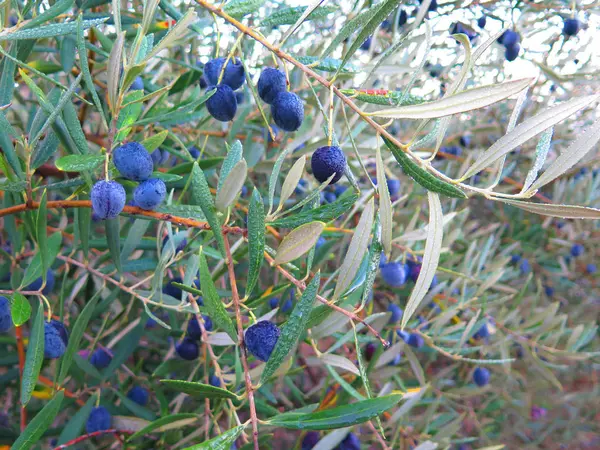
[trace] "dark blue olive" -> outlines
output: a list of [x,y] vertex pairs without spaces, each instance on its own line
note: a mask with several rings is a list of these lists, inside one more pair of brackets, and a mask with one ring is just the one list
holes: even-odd
[[422,336],[418,334],[414,333],[411,333],[406,341],[408,345],[409,345],[416,348],[421,348],[424,344],[424,340]]
[[133,181],[143,181],[148,179],[152,174],[154,167],[152,159],[150,155],[142,144],[135,142],[129,142],[115,149],[113,156],[113,161],[117,169],[123,177]]
[[406,24],[408,19],[408,13],[403,9],[401,9],[398,18],[398,26],[400,27]]
[[99,348],[93,352],[90,358],[90,363],[98,369],[102,369],[107,368],[110,364],[112,360],[112,356],[108,352],[108,351],[102,348]]
[[563,27],[563,33],[567,36],[574,36],[578,33],[581,28],[581,23],[578,19],[574,18],[568,18],[564,20]]
[[387,179],[387,185],[390,196],[394,196],[398,194],[400,190],[400,181],[396,179]]
[[280,336],[280,330],[276,325],[268,321],[260,321],[247,328],[245,335],[245,343],[248,351],[258,359],[265,362],[268,360]]
[[86,423],[86,431],[88,434],[100,431],[111,429],[112,417],[108,410],[104,406],[100,406],[92,409]]
[[583,245],[581,244],[574,244],[571,248],[570,252],[573,257],[578,257],[582,255],[584,253],[585,249]]
[[118,216],[125,206],[126,196],[125,190],[121,184],[115,181],[97,181],[93,187],[90,196],[92,204],[92,212],[95,213],[99,220],[112,219]]
[[[227,64],[221,83],[229,86],[233,90],[240,88],[243,84],[245,80],[245,70],[239,58],[236,58],[235,61],[230,59]],[[223,58],[217,58],[210,61],[204,66],[204,75],[210,85],[216,85],[224,64],[227,58],[221,57]]]
[[217,375],[213,374],[212,375],[208,377],[208,384],[215,387],[221,387],[221,381]]
[[511,45],[506,47],[505,52],[505,57],[507,61],[513,61],[517,58],[521,48],[519,44],[517,43],[518,44]]
[[[55,283],[55,277],[53,271],[49,268],[46,273],[46,284],[42,290],[42,294],[49,295],[52,291],[54,287]],[[41,289],[43,282],[43,277],[39,277],[26,287],[26,291],[38,291]]]
[[143,79],[139,76],[135,78],[129,89],[130,90],[144,90],[144,88]]
[[[201,339],[202,334],[200,326],[196,317],[191,317],[188,323],[187,330],[187,335],[191,338],[197,340]],[[209,316],[203,314],[204,326],[206,331],[212,331],[213,327],[213,323]]]
[[485,29],[486,23],[487,21],[486,16],[481,16],[477,21],[478,26],[483,29],[484,27]]
[[403,311],[400,307],[395,304],[392,303],[388,305],[388,312],[391,312],[391,314],[389,322],[392,323],[396,323],[401,319],[403,315]]
[[488,369],[486,368],[478,367],[474,370],[473,375],[473,381],[480,387],[482,387],[488,384],[490,380],[490,373]]
[[502,43],[505,47],[507,47],[512,46],[520,42],[520,35],[516,32],[512,30],[508,30],[501,35]]
[[302,124],[304,116],[304,106],[302,101],[299,96],[292,92],[285,91],[279,93],[275,98],[271,106],[271,111],[273,119],[277,126],[286,131],[290,132],[298,130]]
[[199,347],[196,341],[186,336],[181,342],[176,345],[176,351],[179,356],[183,359],[188,360],[194,360],[198,358],[199,354]]
[[361,44],[360,49],[363,50],[367,51],[370,49],[372,41],[372,36],[370,36]]
[[334,174],[335,175],[329,184],[335,184],[343,175],[346,165],[346,158],[340,147],[336,146],[325,146],[317,149],[313,154],[311,160],[311,166],[314,177],[321,183],[325,182],[330,177]]
[[302,441],[301,448],[301,450],[312,450],[320,440],[320,436],[318,432],[314,431],[309,431],[311,432],[306,433]]
[[153,178],[140,183],[134,192],[134,200],[139,207],[145,210],[154,210],[164,201],[166,194],[166,185],[161,179]]
[[129,399],[142,406],[146,406],[148,402],[149,398],[149,394],[148,390],[140,386],[133,386],[126,395]]
[[[206,105],[207,109],[213,118],[219,121],[226,122],[233,120],[237,111],[237,100],[234,92],[231,87],[225,84],[221,84],[217,86],[214,94],[207,100]],[[208,90],[215,88],[215,86],[211,86]]]
[[406,283],[408,276],[408,266],[400,262],[391,262],[382,266],[381,269],[382,278],[387,285],[394,287],[398,287],[402,286]]
[[65,353],[69,338],[68,331],[62,322],[53,319],[49,322],[44,322],[44,356],[48,359],[56,359],[61,357]]
[[286,91],[287,86],[285,73],[275,68],[267,67],[262,71],[257,84],[257,90],[259,95],[262,100],[269,104],[272,104],[278,94]]
[[0,333],[4,333],[11,329],[12,325],[12,322],[10,306],[10,302],[5,296],[0,296]]

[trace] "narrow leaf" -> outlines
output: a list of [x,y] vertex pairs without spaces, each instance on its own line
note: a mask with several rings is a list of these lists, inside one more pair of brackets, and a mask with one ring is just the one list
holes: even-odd
[[201,383],[176,380],[162,379],[161,383],[170,389],[187,394],[198,399],[210,398],[214,399],[218,398],[235,399],[239,398],[233,393],[225,389]]
[[60,158],[55,162],[56,167],[62,171],[69,172],[81,172],[94,169],[104,162],[105,158],[103,155],[95,154],[89,154],[87,155],[67,155]]
[[293,165],[285,179],[281,190],[279,202],[278,211],[284,207],[285,203],[293,193],[303,175],[306,163],[306,155],[302,155]]
[[371,199],[364,208],[357,226],[340,269],[338,278],[332,300],[337,300],[346,290],[352,282],[364,258],[370,239],[373,224],[374,214],[374,200]]
[[297,259],[311,249],[316,243],[325,226],[324,222],[318,222],[314,221],[300,226],[291,231],[283,240],[279,245],[274,262],[275,265],[283,264]]
[[61,385],[67,376],[75,354],[80,348],[80,343],[92,315],[100,298],[100,291],[98,291],[91,300],[87,302],[85,306],[77,318],[70,334],[66,351],[62,358],[59,374],[57,380],[57,384]]
[[529,192],[534,192],[564,173],[580,161],[588,152],[594,148],[600,139],[600,119],[587,129],[579,134],[576,140],[563,152],[557,158],[545,171],[535,183],[530,187]]
[[389,258],[392,248],[392,228],[393,224],[392,217],[392,204],[386,178],[384,164],[381,156],[381,152],[379,146],[377,146],[376,155],[377,179],[377,188],[379,195],[380,217],[382,234],[381,238],[383,247],[386,255]]
[[201,288],[202,288],[204,302],[209,315],[218,328],[223,330],[237,343],[237,333],[233,323],[226,310],[218,294],[210,273],[206,259],[201,247],[199,251],[199,271]]
[[445,97],[439,100],[415,105],[404,106],[397,108],[382,110],[369,114],[373,116],[398,119],[400,118],[419,119],[430,119],[442,117],[478,109],[491,105],[520,92],[532,83],[532,79],[523,79],[499,84],[479,87],[463,91],[454,95]]
[[107,245],[113,261],[119,273],[122,273],[121,257],[120,255],[121,251],[120,242],[120,224],[118,216],[117,218],[105,220],[105,228]]
[[332,203],[328,204],[312,209],[306,209],[296,214],[274,220],[270,225],[286,228],[292,228],[317,220],[317,221],[328,222],[337,218],[351,209],[358,198],[359,194],[348,188],[342,196]]
[[439,179],[421,167],[415,162],[392,142],[384,137],[382,138],[406,174],[410,176],[414,180],[429,191],[437,193],[454,198],[466,198],[466,194],[462,190],[451,184]]
[[599,96],[593,95],[592,96],[578,97],[549,108],[540,113],[535,116],[528,119],[517,126],[510,132],[495,142],[488,150],[483,153],[467,171],[462,179],[468,178],[491,164],[498,159],[507,154],[515,148],[521,145],[538,134],[562,121],[578,111],[588,106],[597,100]]
[[246,161],[243,159],[234,166],[223,184],[221,189],[217,194],[215,203],[218,210],[224,212],[234,201],[238,196],[246,180],[247,174],[247,166]]
[[301,336],[304,332],[313,307],[320,284],[320,274],[318,271],[304,291],[300,299],[294,308],[289,319],[286,322],[281,329],[281,334],[273,351],[265,367],[261,376],[261,384],[264,384],[275,372],[281,365],[296,345]]
[[12,300],[10,308],[12,321],[15,326],[21,326],[28,321],[31,315],[32,309],[30,304],[27,298],[21,294],[17,292],[15,292],[12,297]]
[[268,424],[290,429],[315,430],[326,430],[346,427],[365,422],[395,406],[404,396],[400,394],[392,394],[386,396],[374,398],[313,413],[302,414],[294,413],[284,413],[269,420]]
[[21,384],[21,392],[20,399],[23,406],[27,405],[35,388],[43,361],[44,355],[44,311],[43,304],[40,300],[38,304],[38,310],[32,328],[26,355]]
[[535,203],[502,198],[497,200],[502,202],[536,214],[554,217],[576,219],[600,219],[600,209],[588,207],[577,206],[557,204],[549,204]]
[[248,219],[248,234],[249,256],[249,270],[245,296],[249,298],[259,278],[261,267],[264,259],[265,239],[265,216],[263,200],[256,187],[253,191],[249,206]]
[[237,439],[241,434],[245,427],[242,425],[237,427],[233,428],[214,438],[199,444],[189,447],[188,447],[183,450],[229,450]]
[[173,414],[162,417],[152,422],[147,426],[131,435],[128,439],[128,442],[138,437],[145,436],[154,431],[160,431],[168,426],[173,423],[189,419],[198,419],[198,415],[189,413],[180,413],[176,414]]
[[428,192],[429,208],[429,221],[428,232],[421,270],[417,280],[409,298],[402,319],[401,326],[403,329],[410,318],[411,318],[428,291],[430,287],[438,265],[443,236],[443,214],[438,194]]
[[241,142],[237,139],[229,150],[228,149],[227,155],[224,160],[219,174],[219,179],[217,185],[217,195],[221,190],[224,183],[232,169],[236,166],[236,164],[242,160],[243,152],[243,148]]
[[224,239],[221,230],[221,225],[217,217],[211,192],[203,172],[199,167],[197,162],[194,162],[192,172],[192,197],[193,203],[200,206],[204,215],[212,230],[222,256],[225,257],[225,248]]
[[64,391],[60,390],[54,396],[36,415],[27,426],[25,430],[21,433],[10,449],[13,450],[28,450],[36,444],[44,433],[50,426],[54,420],[60,409],[61,404],[64,397]]

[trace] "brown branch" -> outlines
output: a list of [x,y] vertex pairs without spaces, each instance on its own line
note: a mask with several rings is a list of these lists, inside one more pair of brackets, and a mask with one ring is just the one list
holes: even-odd
[[[390,343],[382,337],[380,333],[356,314],[341,307],[331,302],[325,298],[319,295],[315,296],[321,303],[346,316],[352,320],[360,323],[368,329],[381,343],[385,348],[389,347]],[[303,282],[297,279],[290,273],[280,265],[274,267],[285,277],[302,290],[306,290],[306,284]],[[264,255],[268,262],[273,266],[274,259],[265,251]]]
[[[171,214],[145,210],[134,206],[125,206],[122,212],[133,215],[152,218],[158,220],[170,222],[177,225],[208,230],[211,228],[207,222],[199,221],[183,217],[175,216]],[[60,200],[58,201],[51,201],[47,202],[47,208],[91,208],[91,200]],[[0,209],[0,217],[18,213],[28,210],[39,209],[40,202],[31,202],[31,204],[22,204]],[[224,226],[222,228],[223,232],[231,234],[245,234],[245,228]]]
[[240,304],[240,299],[235,277],[234,265],[229,242],[227,235],[224,236],[226,255],[226,263],[228,270],[232,292],[232,298],[235,311],[238,336],[238,345],[241,350],[241,359],[245,376],[245,383],[248,396],[250,411],[253,432],[252,433],[253,437],[254,449],[259,450],[258,437],[258,419],[254,399],[254,392],[247,359],[247,351],[244,340],[244,334]]

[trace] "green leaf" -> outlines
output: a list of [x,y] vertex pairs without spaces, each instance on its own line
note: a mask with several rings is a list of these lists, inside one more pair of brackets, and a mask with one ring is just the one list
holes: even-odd
[[47,191],[44,189],[37,213],[36,224],[36,237],[42,265],[42,274],[44,281],[46,278],[46,273],[49,267],[49,258],[47,242]]
[[183,178],[182,176],[169,173],[160,172],[156,171],[158,172],[153,172],[152,177],[155,178],[161,179],[163,181],[167,184],[176,182],[182,180]]
[[213,399],[220,398],[231,399],[235,400],[238,399],[237,395],[225,389],[209,385],[196,382],[191,382],[179,380],[174,380],[165,379],[160,380],[167,388],[190,395],[195,398],[200,399],[209,398]]
[[157,211],[158,212],[191,219],[202,221],[206,220],[202,208],[198,206],[190,205],[165,205],[158,208]]
[[313,69],[317,70],[321,70],[327,72],[356,73],[361,72],[359,68],[351,64],[347,64],[343,65],[341,60],[328,57],[321,59],[317,57],[309,56],[298,56],[297,60],[306,65],[310,65]]
[[[333,40],[327,48],[322,52],[321,58],[324,58],[331,54],[340,44],[358,30],[361,30],[379,10],[383,4],[383,2],[371,7],[357,16],[346,22],[342,28],[336,34]],[[366,38],[361,41],[361,45]]]
[[106,239],[110,254],[113,261],[119,273],[122,273],[122,269],[120,251],[121,253],[120,240],[120,224],[118,216],[117,218],[105,220],[105,225]]
[[149,53],[146,57],[145,61],[155,56],[163,50],[175,44],[176,41],[188,33],[188,26],[196,22],[197,20],[197,15],[193,8],[189,8],[184,15],[168,32],[165,36]]
[[224,12],[236,18],[240,18],[248,14],[258,11],[260,7],[264,4],[265,0],[229,0],[223,8]]
[[304,210],[297,214],[290,216],[276,219],[268,225],[286,228],[292,228],[314,221],[329,222],[339,217],[351,209],[357,201],[359,194],[348,188],[345,193],[335,201],[329,204],[323,205],[317,208]]
[[[0,41],[10,41],[40,39],[59,36],[62,36],[75,33],[77,29],[77,22],[67,22],[65,23],[57,23],[31,29],[25,29],[12,32],[9,34],[0,34]],[[108,19],[103,18],[102,19],[84,20],[82,22],[82,29],[87,29],[102,24]]]
[[210,440],[184,449],[185,450],[229,450],[231,446],[237,439],[241,434],[245,427],[242,425],[229,430],[218,436]]
[[40,25],[53,19],[62,14],[71,8],[74,4],[74,0],[60,0],[52,5],[52,6],[39,15],[37,15],[25,24],[22,29],[32,29]]
[[124,102],[130,104],[122,109],[119,115],[117,126],[118,132],[115,139],[116,142],[121,142],[128,136],[131,130],[131,127],[139,117],[143,108],[143,103],[130,103],[142,97],[144,91],[136,90],[127,93]]
[[80,208],[76,210],[76,222],[78,229],[79,233],[79,237],[84,255],[87,259],[89,251],[89,237],[90,233],[91,213],[91,208]]
[[184,118],[189,121],[191,113],[195,111],[207,101],[216,91],[216,88],[207,92],[196,100],[167,112],[160,111],[155,115],[147,116],[134,124],[137,125],[144,125],[150,123],[167,123],[170,121],[182,120]]
[[140,321],[140,323],[121,340],[115,350],[110,365],[102,372],[102,379],[105,379],[113,375],[117,369],[130,357],[137,348],[139,344],[139,341],[146,331],[145,328],[145,321]]
[[246,297],[250,296],[259,278],[261,266],[264,260],[265,238],[265,214],[263,200],[258,190],[254,188],[250,202],[248,214],[248,235],[249,257],[249,270],[245,295]]
[[59,143],[59,139],[54,130],[50,130],[47,134],[45,138],[38,143],[33,152],[32,162],[31,164],[32,168],[38,168],[43,164],[57,151]]
[[443,236],[443,214],[438,194],[428,192],[429,210],[429,223],[427,231],[427,236],[421,269],[412,291],[406,305],[406,308],[402,317],[401,327],[404,328],[429,290],[437,268],[441,251]]
[[[154,431],[161,431],[169,429],[169,425],[174,424],[181,422],[187,422],[187,424],[191,424],[199,419],[198,415],[189,413],[180,413],[178,414],[174,414],[162,417],[154,421],[147,426],[138,431],[131,435],[128,439],[128,442],[138,437],[146,436],[148,434]],[[167,381],[173,381],[172,379]]]
[[351,284],[360,267],[365,255],[367,251],[373,225],[374,211],[374,201],[372,197],[364,208],[355,230],[342,264],[334,292],[333,296],[333,300],[337,300],[346,290]]
[[108,126],[105,115],[90,72],[88,62],[86,44],[83,32],[84,28],[82,17],[80,13],[77,19],[76,25],[77,39],[77,46],[79,55],[80,65],[88,91],[91,93],[93,101],[101,117],[105,129],[108,130]]
[[57,445],[62,445],[80,436],[81,435],[90,413],[96,402],[97,398],[97,394],[94,394],[89,397],[84,406],[79,409],[65,425],[58,439]]
[[193,203],[200,206],[212,230],[218,245],[220,251],[223,257],[225,257],[225,245],[223,236],[221,230],[221,225],[216,214],[213,198],[209,187],[203,172],[195,161],[194,163],[192,173],[192,199]]
[[278,247],[276,256],[274,260],[274,265],[280,265],[295,260],[310,250],[316,243],[320,235],[325,227],[325,223],[315,221],[299,226],[286,235]]
[[77,111],[72,103],[68,102],[63,109],[63,116],[66,127],[77,148],[82,155],[89,153],[88,144],[77,115]]
[[136,219],[131,227],[130,227],[121,252],[121,256],[122,262],[126,261],[133,251],[137,249],[138,245],[141,241],[151,223],[150,221],[143,219]]
[[[20,288],[22,289],[32,283],[36,279],[42,275],[42,268],[41,255],[37,251],[26,269],[25,273],[21,281]],[[47,242],[49,258],[48,263],[50,267],[60,250],[62,241],[62,236],[60,232],[57,232],[49,237]]]
[[104,162],[106,156],[97,154],[89,154],[85,155],[67,155],[57,159],[55,163],[56,167],[62,171],[69,172],[81,172],[94,169]]
[[20,326],[29,320],[32,311],[31,306],[29,302],[26,297],[21,294],[17,292],[12,295],[11,310],[11,315],[14,326]]
[[8,182],[0,183],[0,191],[11,192],[23,192],[28,184],[24,181],[6,181]]
[[294,192],[297,187],[299,182],[303,175],[306,163],[306,155],[302,155],[294,164],[290,170],[285,178],[281,189],[278,208],[277,207],[277,212],[284,208],[286,202]]
[[381,253],[383,248],[381,240],[381,227],[380,223],[379,212],[377,212],[375,216],[374,229],[373,236],[369,252],[368,265],[364,284],[364,288],[361,300],[361,305],[364,306],[369,300],[375,280],[379,271],[379,266],[381,258]]
[[[260,26],[265,27],[273,27],[281,25],[293,25],[303,14],[306,10],[308,6],[281,8],[279,8],[272,13],[267,17],[261,21]],[[339,10],[339,6],[321,6],[312,12],[310,16],[305,20],[307,21],[320,19],[326,17],[326,16]]]
[[67,376],[75,354],[80,348],[80,343],[89,321],[94,311],[100,297],[100,291],[98,291],[86,305],[77,317],[70,334],[68,344],[65,353],[62,358],[59,374],[57,380],[57,384],[61,385]]
[[281,169],[283,163],[288,154],[292,151],[292,146],[288,146],[278,157],[275,163],[269,178],[269,203],[268,214],[270,214],[272,210],[274,202],[274,197],[278,179]]
[[151,411],[145,407],[137,403],[129,398],[124,394],[119,391],[115,391],[120,400],[122,405],[131,412],[134,416],[148,421],[152,421],[156,420],[156,415]]
[[406,174],[413,178],[416,182],[429,191],[437,193],[454,198],[468,198],[462,190],[451,184],[439,179],[421,167],[393,143],[386,138],[382,136],[385,143]]
[[32,328],[26,355],[21,384],[21,390],[20,401],[23,406],[27,405],[35,388],[43,361],[44,357],[44,311],[43,304],[40,300],[38,304],[38,310]]
[[199,269],[200,285],[202,290],[204,302],[209,315],[218,328],[222,329],[231,337],[234,342],[237,342],[237,333],[233,323],[226,310],[218,294],[210,273],[206,259],[201,247],[199,251]]
[[320,285],[320,272],[317,272],[309,284],[304,291],[302,296],[294,308],[290,317],[281,328],[281,334],[273,351],[265,367],[261,376],[261,383],[263,384],[272,376],[295,346],[301,336],[305,331]]
[[285,413],[271,419],[267,422],[271,425],[290,429],[313,430],[327,430],[341,428],[363,423],[373,418],[395,406],[403,398],[403,394],[393,394],[385,396],[370,399],[317,412],[304,414],[296,413]]
[[168,135],[169,131],[167,129],[153,135],[146,139],[142,141],[142,145],[145,147],[148,152],[152,152],[162,144]]
[[369,93],[366,91],[361,91],[354,89],[342,89],[341,92],[345,95],[349,96],[354,100],[362,101],[362,102],[387,106],[395,106],[419,104],[425,102],[425,99],[421,97],[408,94],[403,100],[403,92],[399,91],[391,90],[384,93]]
[[188,87],[197,83],[200,79],[202,75],[202,70],[196,69],[190,69],[178,77],[172,87],[169,91],[169,95],[175,94],[184,91]]
[[34,445],[38,443],[40,438],[53,422],[60,409],[61,404],[64,397],[64,391],[58,391],[50,401],[38,413],[27,426],[25,430],[21,433],[16,441],[11,447],[10,450],[29,450]]
[[241,142],[238,139],[229,150],[224,160],[219,174],[219,178],[217,186],[217,196],[222,188],[225,181],[229,174],[239,161],[241,161],[243,153],[243,148]]
[[233,203],[240,193],[246,180],[247,174],[247,166],[246,162],[243,158],[235,165],[229,173],[220,191],[218,191],[215,202],[216,207],[220,212],[225,212],[229,206]]
[[368,11],[369,15],[365,17],[366,21],[356,28],[360,30],[357,37],[347,51],[340,66],[341,69],[366,40],[379,27],[381,23],[398,5],[398,0],[384,0],[376,6]]

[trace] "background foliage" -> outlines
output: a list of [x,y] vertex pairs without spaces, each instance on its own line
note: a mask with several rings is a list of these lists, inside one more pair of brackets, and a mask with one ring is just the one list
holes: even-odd
[[[260,0],[210,2],[67,0],[2,2],[0,102],[1,202],[0,293],[9,299],[13,328],[0,337],[0,443],[12,449],[57,448],[301,448],[307,432],[319,431],[317,449],[348,448],[348,432],[357,436],[363,448],[600,448],[598,389],[600,291],[595,267],[599,254],[600,188],[597,103],[599,55],[593,45],[598,31],[597,1],[411,1],[286,3]],[[150,153],[159,148],[169,156],[153,173],[167,184],[167,201],[153,212],[128,204],[116,220],[92,221],[89,194],[96,179],[118,178],[130,196],[136,184],[120,178],[112,163],[111,150],[127,141],[141,142]],[[216,56],[240,57],[247,73],[235,119],[228,124],[213,120],[204,106],[214,91],[200,87],[204,63]],[[255,88],[261,69],[277,65],[286,71],[290,88],[304,100],[303,126],[295,134],[278,131]],[[341,145],[348,160],[345,177],[335,186],[319,185],[308,168],[313,150],[331,143]],[[256,360],[243,346],[243,330],[261,318],[278,324],[282,334],[268,364]],[[68,351],[58,360],[42,359],[44,319],[63,320],[70,332]],[[202,333],[199,358],[189,362],[178,357],[174,347],[185,336],[189,320],[205,324],[200,315],[209,315],[214,329]],[[99,404],[112,414],[112,429],[89,436],[83,429],[89,414]],[[496,41],[507,28],[519,32],[521,49],[516,61],[506,61],[503,46]],[[413,269],[392,286],[379,269],[394,261]],[[135,385],[149,390],[149,403],[142,407],[125,395]],[[89,354],[105,348],[112,360],[100,370],[89,362]],[[562,33],[563,21],[576,16],[584,26],[574,37]],[[491,372],[490,384],[477,387],[472,378],[477,367]],[[403,309],[402,319],[390,320],[390,303]],[[144,89],[129,89],[139,76]]]

